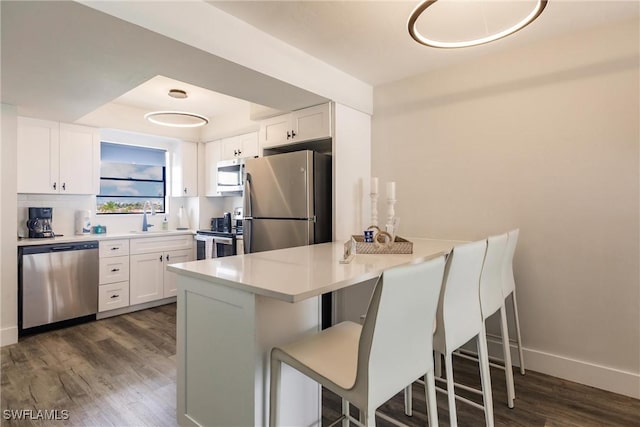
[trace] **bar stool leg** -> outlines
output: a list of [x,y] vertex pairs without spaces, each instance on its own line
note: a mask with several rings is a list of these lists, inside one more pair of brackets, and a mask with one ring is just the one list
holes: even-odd
[[485,415],[486,427],[494,427],[493,407],[492,396],[491,382],[489,368],[488,350],[485,329],[483,325],[481,332],[477,337],[477,346],[479,358],[480,372],[483,396],[483,402]]
[[442,378],[442,365],[441,354],[435,350],[434,355],[435,373],[435,377]]
[[457,427],[457,418],[455,396],[454,379],[453,375],[452,354],[448,352],[444,354],[445,362],[446,377],[447,387],[447,393],[449,410],[450,424],[451,427]]
[[346,417],[342,419],[342,427],[349,427],[350,425],[349,415],[350,413],[350,406],[349,401],[345,400],[347,399],[342,399],[342,415]]
[[408,385],[404,390],[404,397],[405,415],[410,416],[412,416],[412,385]]
[[506,308],[504,302],[500,309],[501,325],[501,332],[503,348],[503,354],[505,366],[506,385],[507,389],[508,407],[513,409],[514,405],[515,393],[514,384],[512,364],[509,338],[506,314]]
[[520,370],[521,374],[525,376],[525,365],[523,355],[521,335],[520,329],[518,309],[517,307],[516,292],[517,291],[513,290],[512,295],[513,310],[514,312],[516,330],[518,347],[519,354]]
[[435,380],[433,372],[427,372],[424,378],[425,384],[426,397],[428,417],[428,423],[429,427],[437,427],[438,425],[437,402],[436,397]]

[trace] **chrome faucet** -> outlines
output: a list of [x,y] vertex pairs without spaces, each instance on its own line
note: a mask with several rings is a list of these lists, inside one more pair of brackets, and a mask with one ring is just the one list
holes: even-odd
[[149,224],[147,218],[147,204],[150,207],[152,216],[155,216],[156,213],[153,204],[149,201],[145,201],[143,207],[143,218],[142,231],[144,232],[148,231],[148,228],[154,226],[153,224]]

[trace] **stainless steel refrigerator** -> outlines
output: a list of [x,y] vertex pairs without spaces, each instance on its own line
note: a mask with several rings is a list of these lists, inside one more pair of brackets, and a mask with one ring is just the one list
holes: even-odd
[[332,241],[332,213],[331,156],[306,150],[248,159],[245,164],[243,237],[245,254]]

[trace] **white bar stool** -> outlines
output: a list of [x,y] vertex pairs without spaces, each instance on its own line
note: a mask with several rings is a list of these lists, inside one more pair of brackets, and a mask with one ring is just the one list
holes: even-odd
[[[274,427],[278,425],[280,377],[281,364],[286,363],[316,381],[342,398],[342,423],[347,427],[351,421],[358,425],[375,426],[376,409],[417,378],[425,375],[429,425],[433,427],[438,424],[433,365],[433,336],[424,332],[424,324],[433,324],[443,280],[445,261],[443,256],[426,262],[401,266],[385,271],[379,279],[370,302],[363,326],[350,322],[344,322],[290,344],[274,348],[271,353],[270,409],[269,426]],[[349,415],[349,401],[361,410],[361,418],[359,422]],[[378,413],[385,420],[398,424],[397,421]]]
[[[456,399],[483,410],[485,415],[485,424],[490,427],[494,425],[492,396],[486,335],[480,303],[480,277],[488,243],[484,240],[455,246],[448,258],[443,288],[440,298],[437,315],[437,327],[434,337],[434,347],[439,362],[440,354],[444,354],[445,362],[447,390],[437,389],[447,394],[451,426],[457,426]],[[455,389],[452,360],[452,353],[473,338],[476,338],[479,361],[483,401],[482,405],[455,394]],[[465,386],[458,386],[466,390],[475,390]],[[437,378],[440,382],[444,380]]]

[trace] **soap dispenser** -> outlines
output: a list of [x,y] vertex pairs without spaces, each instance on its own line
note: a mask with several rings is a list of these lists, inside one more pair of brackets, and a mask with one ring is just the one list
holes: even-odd
[[161,227],[164,231],[168,230],[168,219],[166,213],[162,221]]

